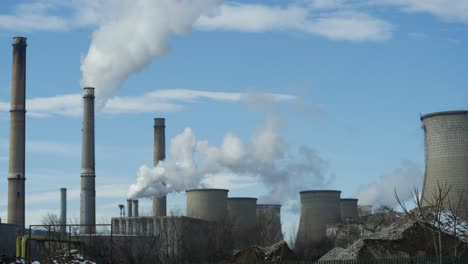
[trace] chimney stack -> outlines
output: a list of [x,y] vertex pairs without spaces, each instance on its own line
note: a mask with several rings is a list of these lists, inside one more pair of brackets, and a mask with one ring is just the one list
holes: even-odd
[[18,225],[23,233],[25,225],[25,117],[26,71],[26,49],[27,45],[26,38],[22,37],[14,37],[12,42],[13,50],[12,76],[11,85],[11,99],[10,122],[9,168],[8,181],[8,223]]
[[84,104],[82,138],[82,156],[81,179],[81,192],[80,215],[80,225],[90,225],[81,227],[81,234],[95,234],[95,209],[95,174],[94,127],[94,88],[86,87],[83,94]]
[[60,221],[60,225],[63,225],[60,227],[61,233],[62,235],[66,234],[66,228],[67,220],[66,222],[67,214],[66,215],[67,208],[66,195],[67,189],[65,188],[60,188],[61,196],[61,208]]
[[138,200],[133,200],[133,215],[134,217],[138,217],[139,215],[139,209]]
[[127,201],[127,217],[132,217],[133,213],[132,206],[132,201],[133,200],[129,199]]
[[[153,166],[156,167],[159,161],[165,159],[165,118],[154,118],[154,147]],[[167,216],[166,203],[166,195],[160,197],[156,195],[153,198],[153,216]]]

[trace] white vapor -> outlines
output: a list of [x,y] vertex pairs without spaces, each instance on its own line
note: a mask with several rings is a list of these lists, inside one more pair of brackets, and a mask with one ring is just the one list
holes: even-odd
[[356,196],[359,200],[359,204],[368,204],[376,206],[388,206],[392,208],[398,204],[395,196],[395,189],[400,200],[404,202],[411,198],[413,193],[414,188],[418,188],[420,192],[421,190],[424,174],[418,165],[410,161],[402,160],[400,167],[395,169],[391,174],[380,177],[379,182],[373,182],[362,188],[358,192]]
[[98,27],[93,33],[90,46],[87,54],[82,61],[81,69],[82,73],[81,85],[95,87],[97,104],[102,107],[105,103],[124,82],[133,74],[140,71],[157,57],[167,55],[169,51],[170,38],[175,35],[183,35],[189,32],[197,19],[202,15],[211,11],[220,4],[220,0],[175,1],[171,0],[136,0],[132,1],[122,0],[107,0],[107,8],[101,9],[104,13],[100,19]]
[[[221,101],[228,102],[244,102],[248,92],[222,92],[184,89],[169,89],[165,90],[158,90],[146,93],[140,96],[114,97],[111,98],[101,112],[108,114],[139,113],[166,112],[172,112],[184,110],[184,103],[193,103],[205,100]],[[27,104],[28,115],[35,117],[48,117],[53,115],[79,117],[82,113],[81,94],[67,94],[50,97],[33,98],[27,99],[26,106]],[[275,93],[265,93],[257,92],[258,97],[272,98],[273,102],[292,101],[298,98],[295,95]],[[8,111],[10,107],[9,103],[0,101],[0,111]]]
[[313,150],[308,147],[302,146],[292,154],[288,152],[287,143],[281,135],[282,122],[279,115],[274,113],[269,115],[265,123],[259,126],[248,143],[232,133],[226,133],[218,147],[211,145],[205,140],[198,140],[192,128],[186,128],[181,134],[177,135],[170,141],[169,152],[171,160],[161,161],[154,167],[144,165],[138,169],[136,183],[130,186],[128,197],[148,197],[154,195],[163,195],[174,192],[181,192],[187,189],[202,187],[221,188],[230,187],[227,189],[246,187],[261,183],[267,188],[268,193],[260,197],[259,202],[269,202],[278,203],[297,198],[297,192],[309,188],[322,188],[329,184],[330,180],[327,176],[328,163]]

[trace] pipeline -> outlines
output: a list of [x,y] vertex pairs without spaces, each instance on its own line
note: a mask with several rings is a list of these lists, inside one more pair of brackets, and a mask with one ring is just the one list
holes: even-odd
[[23,236],[18,236],[16,240],[16,257],[25,259],[27,256],[27,243],[29,240],[42,241],[47,241],[62,242],[67,243],[80,244],[81,242],[80,240],[74,239],[67,239],[53,238],[46,236],[32,236],[27,235]]

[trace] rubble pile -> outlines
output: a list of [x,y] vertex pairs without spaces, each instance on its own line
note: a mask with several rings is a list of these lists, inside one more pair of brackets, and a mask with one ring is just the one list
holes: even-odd
[[297,260],[296,254],[290,249],[285,241],[281,241],[269,247],[265,247],[255,246],[244,249],[236,252],[227,262],[231,263],[240,262],[265,261],[278,261],[293,260]]

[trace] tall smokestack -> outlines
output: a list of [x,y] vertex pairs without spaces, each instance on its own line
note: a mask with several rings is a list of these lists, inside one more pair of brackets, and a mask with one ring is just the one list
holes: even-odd
[[[84,104],[82,138],[82,157],[81,180],[81,192],[80,215],[80,223],[83,225],[95,225],[95,172],[94,129],[94,88],[86,87],[83,94]],[[85,234],[91,234],[95,233],[95,226],[85,226],[81,228],[81,232]]]
[[66,195],[67,189],[65,188],[60,188],[61,196],[61,207],[60,220],[60,224],[62,225],[60,229],[61,229],[61,233],[63,236],[66,232],[66,226],[65,226],[67,222],[66,219],[67,217],[66,213],[67,209]]
[[139,206],[138,202],[139,204],[138,200],[133,200],[133,215],[134,217],[138,217],[139,215]]
[[133,200],[129,199],[127,201],[127,217],[132,217],[133,213],[132,206],[132,201]]
[[[165,118],[154,118],[154,148],[153,165],[156,167],[159,161],[165,159]],[[167,216],[166,205],[166,195],[160,197],[156,195],[153,198],[153,216]]]
[[13,50],[12,76],[11,87],[10,133],[9,158],[8,191],[8,223],[18,225],[23,232],[25,225],[25,117],[26,71],[26,49],[27,45],[26,38],[22,37],[14,37],[12,42]]

